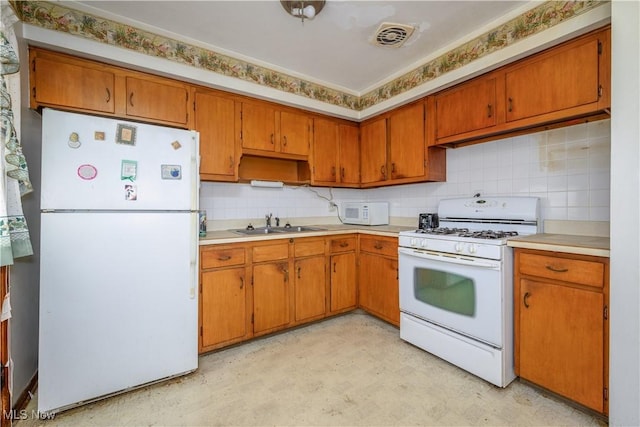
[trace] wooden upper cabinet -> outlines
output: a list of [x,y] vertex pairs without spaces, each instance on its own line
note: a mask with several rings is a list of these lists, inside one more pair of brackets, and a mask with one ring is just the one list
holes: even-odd
[[314,184],[326,183],[330,185],[335,184],[338,180],[338,172],[337,168],[339,140],[338,123],[327,119],[315,118],[313,130],[313,154],[312,179]]
[[591,37],[584,40],[559,48],[540,56],[538,60],[528,61],[521,65],[506,72],[507,121],[513,121],[591,104],[597,103],[599,96],[599,52],[601,44],[597,37]]
[[280,110],[268,103],[252,102],[242,102],[242,149],[248,154],[261,154],[275,153],[271,156],[282,155],[301,158],[309,155],[310,137],[310,119],[306,114],[285,110]]
[[163,124],[176,127],[187,128],[191,126],[189,115],[189,94],[192,87],[185,83],[59,53],[36,48],[30,48],[30,60],[31,108],[35,109],[46,106],[69,110]]
[[283,153],[306,156],[309,154],[310,138],[310,120],[307,115],[299,113],[287,111],[282,111],[279,113],[280,119],[280,151]]
[[322,186],[322,185],[351,187],[358,186],[360,176],[359,131],[358,126],[343,124],[333,120],[320,118],[315,118],[313,129],[312,184]]
[[253,149],[267,151],[276,151],[276,110],[268,104],[254,103],[242,103],[242,147],[245,149]]
[[188,86],[178,83],[173,84],[163,80],[149,77],[151,78],[126,77],[126,116],[144,119],[148,119],[165,123],[173,123],[185,126],[188,122],[188,112],[189,90]]
[[389,115],[389,161],[390,179],[396,179],[424,177],[425,173],[425,152],[426,148],[425,137],[425,127],[424,102],[418,102],[394,111]]
[[92,112],[115,113],[115,74],[106,67],[88,67],[81,62],[38,51],[31,50],[31,109],[40,106],[65,106],[75,110],[84,110]]
[[435,111],[437,127],[436,132],[436,139],[444,138],[475,130],[488,128],[496,125],[496,76],[475,79],[469,83],[465,83],[435,95]]
[[386,117],[382,117],[362,124],[360,130],[361,134],[360,147],[361,175],[361,184],[375,183],[387,180],[387,132]]
[[195,92],[195,128],[200,132],[200,154],[201,158],[200,173],[202,180],[237,181],[237,172],[238,154],[236,150],[236,118],[239,113],[239,107],[233,99],[217,95],[213,92]]

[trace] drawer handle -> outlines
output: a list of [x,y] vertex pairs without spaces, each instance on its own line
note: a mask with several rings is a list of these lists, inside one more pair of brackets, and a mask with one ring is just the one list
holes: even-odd
[[566,268],[558,268],[553,266],[547,265],[546,268],[547,269],[551,271],[561,273],[567,272],[570,271]]
[[348,247],[350,245],[346,242],[341,242],[339,246],[342,248]]
[[227,261],[231,259],[231,256],[225,255],[218,257],[219,262],[220,261]]
[[523,299],[524,306],[527,308],[529,308],[528,299],[529,298],[531,294],[528,292],[526,292]]
[[374,246],[375,249],[379,250],[383,249],[383,245],[379,244],[381,243],[376,243]]

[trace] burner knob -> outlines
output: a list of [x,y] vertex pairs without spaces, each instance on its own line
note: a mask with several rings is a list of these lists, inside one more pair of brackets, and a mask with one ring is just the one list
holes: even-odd
[[424,248],[427,247],[427,241],[426,239],[422,239],[420,243],[420,246]]
[[454,247],[457,253],[458,252],[462,252],[463,248],[463,244],[461,242],[457,242],[459,243],[456,243]]
[[418,242],[418,239],[415,238],[411,238],[410,241],[410,246],[414,247],[417,246]]
[[477,249],[475,244],[469,244],[468,248],[468,252],[471,254],[472,254],[476,253]]

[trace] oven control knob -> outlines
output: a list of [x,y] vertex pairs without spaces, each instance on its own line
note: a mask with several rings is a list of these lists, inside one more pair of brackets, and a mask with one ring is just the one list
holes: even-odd
[[426,239],[421,239],[420,244],[420,246],[424,248],[427,247],[427,243],[428,244]]
[[477,249],[475,244],[469,244],[468,248],[468,252],[471,254],[472,254],[476,253]]
[[419,240],[415,238],[411,238],[410,241],[410,246],[414,247],[417,246],[418,241]]
[[462,243],[460,242],[459,242],[455,244],[454,248],[456,251],[457,252],[462,252],[464,247]]

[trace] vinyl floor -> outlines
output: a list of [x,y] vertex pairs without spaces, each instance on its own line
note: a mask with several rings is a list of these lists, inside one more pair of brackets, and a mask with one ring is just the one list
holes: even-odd
[[383,426],[605,426],[606,422],[541,391],[517,380],[504,389],[492,385],[401,340],[398,329],[360,311],[348,314],[202,356],[197,371],[186,376],[139,389],[57,414],[53,420],[40,421],[35,416],[37,394],[28,406],[23,419],[14,424],[19,427],[42,426]]

